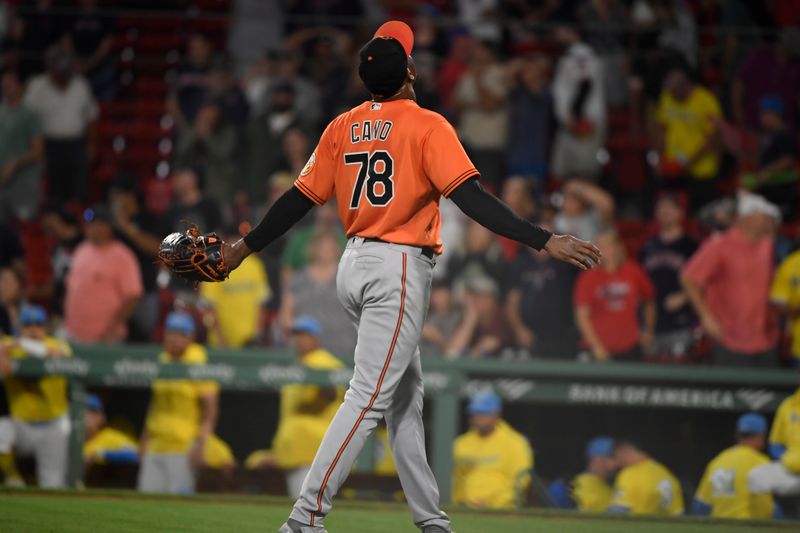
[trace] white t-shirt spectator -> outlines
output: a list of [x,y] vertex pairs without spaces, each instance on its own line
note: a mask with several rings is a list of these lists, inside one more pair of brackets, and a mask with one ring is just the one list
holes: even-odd
[[588,95],[583,108],[583,116],[592,122],[596,130],[605,132],[606,122],[606,114],[603,85],[602,66],[600,60],[591,47],[583,43],[574,43],[559,60],[551,91],[554,97],[555,113],[559,123],[565,124],[571,112],[571,107],[583,81],[588,79],[592,82],[591,90]]
[[92,94],[91,89],[85,78],[74,74],[65,89],[61,90],[52,82],[50,76],[46,74],[42,74],[33,78],[28,85],[24,99],[24,104],[41,118],[44,137],[63,140],[80,138],[85,134],[88,124],[98,117],[98,107]]

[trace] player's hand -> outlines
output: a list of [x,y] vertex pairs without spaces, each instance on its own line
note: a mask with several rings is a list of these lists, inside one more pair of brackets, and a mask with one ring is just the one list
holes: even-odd
[[194,443],[190,451],[189,455],[189,459],[190,463],[194,468],[198,468],[204,466],[204,453],[205,441],[201,439],[197,439]]
[[245,243],[243,239],[241,239],[233,243],[225,243],[223,249],[223,254],[225,261],[225,263],[231,271],[237,268],[247,256],[249,256],[252,252]]
[[713,339],[718,341],[722,338],[723,334],[722,328],[718,321],[712,314],[707,312],[701,316],[701,323],[703,328],[708,335]]
[[600,262],[601,251],[592,243],[578,239],[570,235],[557,235],[553,234],[547,242],[544,248],[553,258],[572,264],[582,270],[589,270]]

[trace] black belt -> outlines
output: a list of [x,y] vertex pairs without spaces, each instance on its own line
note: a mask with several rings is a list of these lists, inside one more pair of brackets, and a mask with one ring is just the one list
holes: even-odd
[[[436,254],[432,247],[417,247],[421,249],[421,254],[429,259],[433,259]],[[363,238],[364,242],[372,242],[388,244],[393,244],[386,241],[376,238]]]

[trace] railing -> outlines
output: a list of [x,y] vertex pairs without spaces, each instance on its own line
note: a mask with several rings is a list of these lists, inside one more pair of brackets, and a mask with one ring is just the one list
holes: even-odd
[[[475,390],[492,387],[509,403],[536,403],[623,408],[643,407],[726,412],[756,411],[773,412],[781,401],[795,389],[800,381],[795,371],[630,364],[585,364],[569,362],[537,361],[520,362],[491,360],[457,361],[423,358],[426,397],[432,402],[431,464],[438,480],[450,480],[452,472],[452,443],[459,429],[460,401]],[[71,484],[77,484],[82,476],[83,417],[86,387],[107,387],[146,388],[157,378],[217,380],[223,390],[256,391],[277,391],[286,383],[306,383],[331,386],[345,386],[351,377],[351,367],[335,372],[313,371],[298,365],[294,356],[286,351],[246,350],[210,350],[207,365],[158,364],[157,358],[160,348],[156,346],[132,346],[118,347],[82,346],[76,348],[76,356],[66,359],[15,359],[12,373],[24,377],[63,375],[70,379],[72,428],[70,475]],[[442,501],[450,500],[449,483],[441,482]]]

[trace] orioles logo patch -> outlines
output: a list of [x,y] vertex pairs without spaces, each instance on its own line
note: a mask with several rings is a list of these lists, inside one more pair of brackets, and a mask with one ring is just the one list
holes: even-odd
[[314,168],[316,161],[316,154],[317,153],[313,152],[308,161],[302,170],[300,174],[301,176],[305,176],[310,173],[313,168]]

